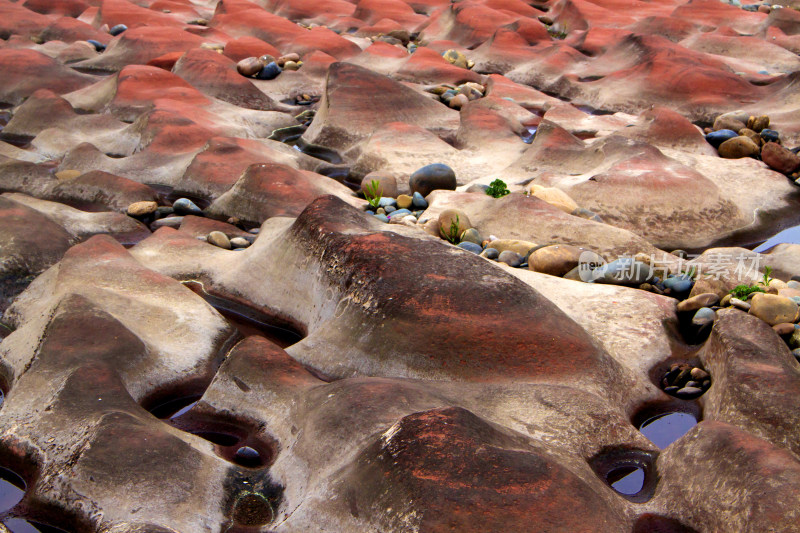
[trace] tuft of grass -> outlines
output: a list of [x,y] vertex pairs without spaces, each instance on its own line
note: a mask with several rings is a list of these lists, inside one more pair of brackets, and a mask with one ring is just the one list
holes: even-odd
[[365,198],[369,204],[373,209],[377,209],[379,206],[382,191],[378,180],[372,180],[366,187],[363,192]]
[[499,198],[509,194],[510,193],[505,182],[499,179],[495,179],[489,186],[486,191],[486,194],[491,196],[494,198]]
[[773,268],[769,266],[765,266],[763,278],[759,283],[765,286],[766,287],[768,287],[773,278],[771,277],[770,276],[773,270]]
[[745,300],[750,294],[757,292],[766,292],[761,288],[754,285],[753,286],[745,285],[739,285],[729,292],[732,296],[741,300]]
[[451,220],[449,229],[445,235],[446,240],[455,245],[460,242],[459,228],[460,230],[459,218],[456,214],[455,220]]

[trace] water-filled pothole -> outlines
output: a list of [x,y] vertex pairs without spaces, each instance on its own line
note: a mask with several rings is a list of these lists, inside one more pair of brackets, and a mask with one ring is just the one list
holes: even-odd
[[528,144],[532,143],[537,131],[538,127],[526,127],[526,131],[522,133],[521,137],[524,143]]
[[184,414],[197,404],[200,398],[199,394],[191,396],[173,399],[167,401],[159,404],[153,408],[149,409],[150,413],[160,419],[174,419]]
[[614,450],[602,453],[589,461],[596,474],[621,496],[635,503],[642,503],[648,501],[655,491],[656,477],[653,467],[654,458],[651,453],[640,450]]
[[11,518],[4,521],[3,524],[13,533],[66,533],[63,529],[20,518]]
[[696,533],[696,530],[689,527],[674,519],[660,516],[649,513],[647,513],[640,516],[634,525],[633,533]]
[[0,467],[0,514],[6,513],[17,505],[23,498],[25,494],[26,485],[23,479],[13,471]]
[[657,446],[661,449],[665,449],[668,445],[682,437],[698,423],[697,419],[694,415],[683,412],[669,412],[657,415],[646,420],[638,427],[641,433]]
[[267,314],[233,301],[208,293],[201,282],[190,280],[182,283],[202,297],[219,312],[245,337],[255,335],[264,337],[280,347],[285,348],[299,342],[305,336],[286,321],[277,319]]

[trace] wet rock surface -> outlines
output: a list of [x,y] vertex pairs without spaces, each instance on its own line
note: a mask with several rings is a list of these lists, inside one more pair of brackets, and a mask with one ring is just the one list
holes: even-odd
[[258,531],[416,532],[795,532],[800,494],[800,280],[798,241],[785,240],[761,256],[750,246],[800,222],[797,7],[711,0],[630,1],[264,1],[0,0],[0,531],[243,533]]

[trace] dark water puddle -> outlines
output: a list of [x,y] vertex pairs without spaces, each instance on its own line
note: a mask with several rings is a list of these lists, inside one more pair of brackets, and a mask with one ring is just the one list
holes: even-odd
[[18,148],[23,149],[28,149],[31,145],[31,141],[35,138],[31,136],[19,135],[5,133],[0,131],[0,141],[10,144]]
[[800,226],[794,226],[794,227],[783,230],[756,247],[753,251],[757,253],[763,253],[780,244],[800,244]]
[[151,414],[161,419],[174,419],[184,414],[197,404],[200,398],[199,394],[193,396],[171,399],[150,409]]
[[589,462],[596,474],[621,496],[635,503],[643,503],[652,498],[657,482],[653,467],[654,457],[650,452],[639,450],[619,449],[607,451],[593,458]]
[[291,126],[274,130],[268,139],[273,140],[292,145],[301,137],[308,127],[304,125],[294,125],[296,126]]
[[4,521],[3,524],[13,533],[66,533],[65,531],[59,528],[19,518],[11,518]]
[[631,496],[635,495],[643,490],[645,479],[645,473],[643,468],[634,466],[623,466],[610,471],[607,476],[607,479],[613,489],[621,494]]
[[0,132],[1,134],[4,128],[7,124],[11,117],[11,116],[10,112],[0,110]]
[[522,133],[521,137],[524,143],[528,144],[532,143],[535,137],[538,127],[526,127],[526,131]]
[[[193,281],[185,281],[182,283],[202,297],[230,322],[245,337],[255,335],[264,337],[284,349],[302,340],[304,336],[287,324],[253,308],[246,307],[245,305],[210,294],[204,288],[201,282]],[[280,321],[280,325],[275,323]]]
[[338,165],[344,162],[339,153],[334,150],[308,143],[300,137],[295,142],[293,146],[295,149],[305,154],[332,164]]
[[683,436],[697,424],[697,420],[695,416],[682,412],[670,412],[653,417],[645,421],[639,428],[643,435],[661,449],[665,448],[670,444]]
[[574,105],[577,109],[587,114],[597,116],[608,115],[612,115],[616,112],[613,111],[598,109],[588,105]]
[[23,498],[25,494],[26,485],[23,479],[13,471],[0,467],[0,514],[4,514],[16,506]]

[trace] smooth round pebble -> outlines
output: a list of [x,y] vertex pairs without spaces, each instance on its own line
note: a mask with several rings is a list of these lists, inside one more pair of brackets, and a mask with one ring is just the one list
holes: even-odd
[[118,24],[110,28],[109,32],[112,36],[116,36],[122,33],[128,29],[126,25],[124,24]]
[[267,64],[257,73],[255,77],[260,80],[272,80],[278,77],[278,76],[283,70],[273,61]]
[[467,241],[463,241],[456,246],[460,248],[471,252],[476,254],[480,254],[483,250],[481,246],[472,242]]
[[158,208],[158,204],[154,201],[142,201],[138,202],[135,202],[129,205],[127,209],[127,215],[134,217],[143,217],[151,214],[156,212]]
[[507,250],[499,254],[498,261],[506,264],[511,267],[518,267],[522,265],[524,261],[523,257],[515,252]]
[[497,249],[493,248],[485,248],[481,254],[485,258],[493,260],[497,260],[500,254],[500,253]]
[[203,212],[195,203],[190,200],[186,198],[180,198],[174,202],[172,206],[176,214],[183,215],[188,215],[203,216]]
[[230,243],[231,247],[235,249],[240,248],[244,248],[249,247],[251,243],[243,237],[235,237],[230,239]]
[[207,242],[221,248],[231,250],[231,243],[227,235],[220,231],[213,231],[208,234],[207,238]]
[[425,209],[428,207],[428,203],[422,195],[418,192],[414,192],[412,198],[412,205],[418,208]]

